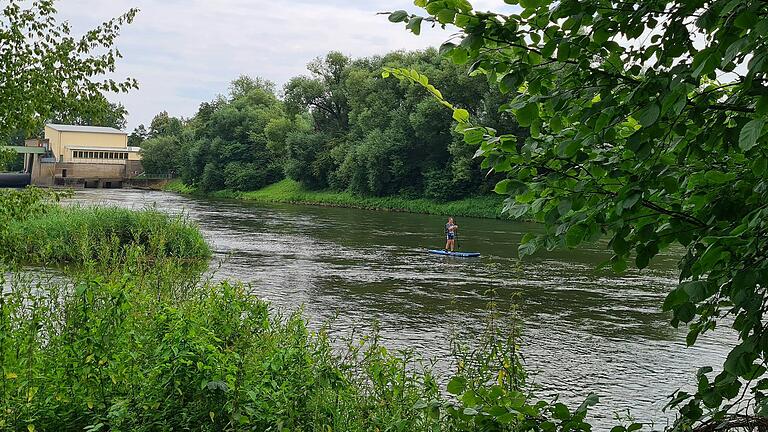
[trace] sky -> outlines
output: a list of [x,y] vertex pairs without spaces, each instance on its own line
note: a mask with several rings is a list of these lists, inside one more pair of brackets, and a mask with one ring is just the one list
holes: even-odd
[[[60,0],[56,3],[60,19],[68,21],[72,26],[74,35],[78,35],[133,7],[141,9],[134,22],[124,28],[116,44],[124,57],[117,64],[117,78],[131,77],[138,80],[140,88],[127,94],[107,95],[111,101],[122,103],[129,110],[128,131],[140,124],[147,125],[157,113],[165,110],[174,116],[192,117],[201,102],[213,99],[216,95],[226,93],[230,81],[242,74],[261,77],[274,81],[280,87],[293,76],[307,73],[306,63],[335,49],[353,57],[374,55],[401,49],[419,49],[438,45],[450,37],[452,31],[424,26],[421,36],[416,36],[405,30],[403,24],[393,24],[377,12],[403,9],[418,12],[410,0]],[[474,0],[475,9],[498,9],[503,6],[503,0]]]

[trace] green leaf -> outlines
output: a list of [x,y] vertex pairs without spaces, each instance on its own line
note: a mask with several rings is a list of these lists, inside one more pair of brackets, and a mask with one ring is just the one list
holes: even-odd
[[748,151],[754,147],[762,134],[762,131],[765,124],[765,118],[757,118],[748,122],[742,129],[739,136],[739,147],[744,151]]
[[689,297],[684,287],[680,286],[670,292],[665,299],[662,308],[663,311],[670,311],[675,308],[689,301]]
[[455,109],[453,112],[453,119],[460,123],[467,123],[469,120],[470,116],[468,111],[464,109]]
[[422,17],[414,17],[409,20],[409,21],[406,27],[406,28],[410,30],[416,35],[420,35],[421,31],[421,26],[423,19]]
[[585,236],[587,231],[585,226],[581,224],[576,224],[571,227],[567,232],[565,240],[566,247],[573,247],[577,246],[584,241]]
[[455,47],[449,52],[451,57],[451,58],[455,63],[460,65],[465,64],[468,60],[468,53],[466,49],[459,47]]
[[638,113],[636,118],[639,123],[644,127],[648,127],[654,124],[658,119],[660,115],[660,108],[655,102],[642,110]]
[[760,156],[753,162],[751,168],[753,172],[756,176],[764,176],[768,170],[768,158],[764,157],[765,156]]
[[447,391],[454,395],[459,395],[463,393],[466,387],[467,381],[465,377],[459,376],[454,376],[449,382],[447,386]]
[[476,409],[469,407],[468,407],[463,410],[463,414],[466,415],[470,416],[474,416],[478,414],[478,412]]
[[556,419],[563,420],[568,420],[570,417],[570,412],[565,404],[559,403],[554,404],[553,415]]
[[533,122],[539,118],[539,113],[538,104],[534,102],[528,103],[520,109],[514,112],[518,122],[521,126],[526,127],[530,127]]
[[404,10],[398,10],[394,12],[392,12],[389,16],[388,20],[394,23],[405,21],[408,18],[409,14]]
[[531,256],[536,252],[538,248],[536,242],[533,240],[529,240],[529,241],[521,243],[518,248],[518,253],[521,258],[527,256]]

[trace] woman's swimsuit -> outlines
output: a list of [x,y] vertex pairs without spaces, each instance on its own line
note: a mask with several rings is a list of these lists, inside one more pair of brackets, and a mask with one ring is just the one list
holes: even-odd
[[448,224],[446,224],[445,227],[446,236],[447,240],[454,240],[455,238],[455,232],[450,229],[456,225]]

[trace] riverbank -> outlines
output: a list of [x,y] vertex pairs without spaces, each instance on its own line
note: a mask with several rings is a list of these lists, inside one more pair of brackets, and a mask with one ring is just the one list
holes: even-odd
[[[468,345],[458,338],[451,345],[454,365],[463,365],[442,378],[433,374],[431,363],[409,350],[391,352],[381,344],[375,324],[369,333],[342,340],[330,339],[327,325],[313,332],[301,311],[284,315],[253,295],[249,286],[238,282],[212,281],[201,268],[190,267],[184,258],[208,258],[210,250],[197,226],[155,210],[136,211],[112,208],[60,206],[61,193],[34,188],[0,193],[0,217],[0,252],[0,273],[0,430],[100,430],[273,430],[361,432],[375,430],[427,431],[442,430],[477,432],[488,430],[590,430],[584,419],[594,396],[572,412],[565,405],[540,402],[532,393],[518,352],[519,334],[515,321],[503,321],[491,309],[486,330]],[[53,276],[26,266],[60,264],[62,271]]]
[[359,209],[441,215],[497,219],[502,219],[503,197],[494,195],[473,197],[455,201],[442,202],[425,199],[412,199],[400,197],[372,197],[358,196],[350,193],[325,190],[321,191],[315,191],[307,190],[298,183],[292,180],[284,180],[256,191],[238,192],[228,190],[204,193],[178,180],[175,180],[164,186],[162,190],[183,194],[266,203],[285,203],[354,208]]

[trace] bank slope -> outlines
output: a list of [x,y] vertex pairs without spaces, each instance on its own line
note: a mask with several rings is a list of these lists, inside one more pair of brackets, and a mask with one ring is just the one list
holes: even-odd
[[217,198],[234,199],[253,202],[272,203],[289,203],[389,211],[485,218],[502,218],[501,212],[504,198],[494,195],[473,197],[455,201],[442,202],[425,199],[412,199],[400,197],[367,197],[354,195],[348,192],[325,191],[313,191],[305,189],[298,182],[287,179],[256,191],[240,192],[227,190],[208,193],[203,193],[177,180],[166,185],[163,190],[184,194],[199,195]]

